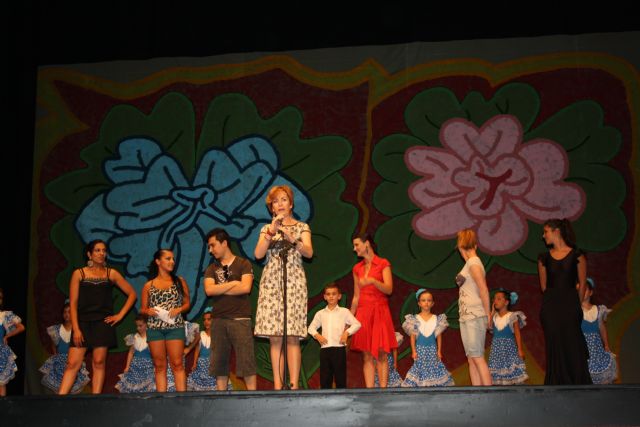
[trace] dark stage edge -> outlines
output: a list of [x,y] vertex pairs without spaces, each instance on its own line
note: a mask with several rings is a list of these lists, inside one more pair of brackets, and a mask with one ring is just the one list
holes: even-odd
[[109,426],[237,426],[375,426],[510,426],[640,426],[640,385],[614,385],[610,386],[559,386],[463,387],[428,389],[368,389],[238,392],[174,393],[158,394],[50,396],[25,396],[0,398],[0,426]]

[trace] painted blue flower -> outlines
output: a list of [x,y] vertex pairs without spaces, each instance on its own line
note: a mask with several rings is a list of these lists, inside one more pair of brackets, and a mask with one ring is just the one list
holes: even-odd
[[195,316],[200,312],[206,299],[201,283],[204,270],[211,260],[206,248],[205,236],[207,232],[216,227],[222,227],[238,242],[245,255],[251,256],[258,238],[258,228],[271,220],[264,201],[269,188],[275,185],[288,185],[294,189],[295,196],[296,216],[307,223],[311,216],[311,201],[300,187],[279,172],[279,159],[273,145],[263,137],[253,136],[238,140],[222,148],[212,148],[203,155],[192,181],[188,180],[176,159],[164,152],[159,144],[147,138],[129,138],[118,144],[118,156],[104,162],[103,173],[114,185],[108,190],[97,194],[81,211],[74,225],[84,242],[99,238],[108,242],[111,261],[124,266],[124,276],[139,292],[147,279],[145,275],[153,254],[158,248],[172,248],[176,258],[176,272],[187,281],[190,288],[192,304],[191,316]]

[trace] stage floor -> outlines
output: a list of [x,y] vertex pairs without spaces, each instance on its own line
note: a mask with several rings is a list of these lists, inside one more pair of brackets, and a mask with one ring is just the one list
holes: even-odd
[[521,426],[640,426],[640,385],[614,385],[609,386],[564,386],[458,387],[431,389],[368,389],[237,392],[118,394],[64,396],[12,396],[0,399],[0,426],[109,426],[261,426],[381,426]]

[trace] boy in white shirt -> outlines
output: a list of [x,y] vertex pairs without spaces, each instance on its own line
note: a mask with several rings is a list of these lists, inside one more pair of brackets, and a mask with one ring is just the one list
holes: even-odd
[[[327,307],[317,312],[308,328],[308,332],[321,344],[320,359],[320,378],[321,388],[331,388],[335,379],[336,388],[346,388],[346,348],[347,338],[360,329],[361,324],[347,308],[339,307],[338,303],[342,297],[339,287],[333,283],[324,287],[324,298],[327,303]],[[318,328],[322,328],[322,334],[318,334]]]

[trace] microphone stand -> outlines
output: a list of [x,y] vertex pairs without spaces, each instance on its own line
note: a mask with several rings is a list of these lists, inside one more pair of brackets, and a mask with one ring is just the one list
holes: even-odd
[[282,390],[290,390],[291,388],[287,378],[288,367],[287,352],[287,263],[289,250],[294,248],[295,246],[284,238],[281,232],[280,234],[282,238],[274,243],[273,244],[274,250],[278,251],[278,255],[281,259],[282,278],[283,290],[283,339],[282,346],[284,370],[284,375],[282,387]]

